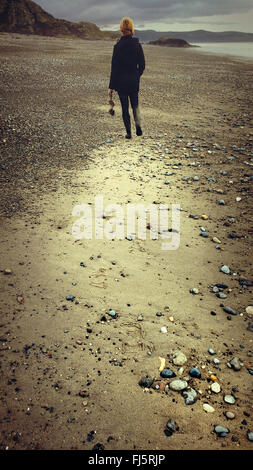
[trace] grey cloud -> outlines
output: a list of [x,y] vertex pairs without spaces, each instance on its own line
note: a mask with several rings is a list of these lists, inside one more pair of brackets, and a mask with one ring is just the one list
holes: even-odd
[[191,22],[191,18],[202,17],[211,17],[219,15],[224,15],[244,13],[249,11],[252,7],[252,0],[154,0],[119,0],[117,1],[109,0],[36,0],[38,4],[47,11],[57,17],[67,19],[74,21],[91,21],[97,23],[98,25],[115,24],[119,23],[122,16],[131,16],[135,22],[144,22],[155,21],[153,22],[176,20],[180,21]]

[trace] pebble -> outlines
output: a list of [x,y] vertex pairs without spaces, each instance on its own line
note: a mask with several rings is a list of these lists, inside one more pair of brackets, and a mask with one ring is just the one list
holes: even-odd
[[190,291],[190,293],[194,294],[198,294],[199,292],[200,291],[196,288],[191,288]]
[[184,368],[182,367],[181,366],[177,373],[179,377],[181,377],[184,371]]
[[227,295],[222,292],[220,292],[216,294],[217,297],[222,299],[226,299],[227,297]]
[[253,442],[253,431],[248,430],[247,433],[247,439],[252,442]]
[[225,413],[226,418],[229,419],[234,419],[235,418],[235,414],[233,413],[228,411],[228,412]]
[[167,328],[164,326],[162,326],[160,330],[161,333],[167,333]]
[[220,384],[218,382],[214,382],[213,384],[212,382],[210,389],[211,387],[211,390],[213,393],[217,393],[218,394],[221,390]]
[[178,366],[182,366],[183,365],[187,362],[187,357],[181,352],[179,351],[175,353],[176,358],[173,358],[173,364]]
[[223,307],[223,310],[227,313],[233,315],[237,315],[237,312],[235,310],[228,306],[224,306],[226,307]]
[[214,431],[221,437],[224,437],[230,432],[229,429],[219,425],[217,425],[214,427]]
[[209,413],[213,413],[215,410],[212,406],[206,403],[204,403],[203,406],[204,411],[208,412]]
[[193,388],[189,388],[189,389],[183,391],[182,394],[182,395],[185,399],[185,404],[187,405],[191,405],[195,403],[197,399],[197,393]]
[[225,205],[225,201],[222,199],[218,201],[219,205]]
[[208,233],[206,232],[202,232],[201,231],[200,236],[207,238],[208,237]]
[[179,379],[178,381],[177,379],[170,382],[169,386],[170,388],[171,389],[175,391],[180,391],[184,390],[188,387],[188,383],[186,381],[182,380]]
[[67,297],[66,295],[66,300],[69,301],[73,301],[75,298],[75,296],[69,295]]
[[228,266],[224,265],[221,267],[221,271],[226,274],[229,274],[230,272],[230,270]]
[[150,388],[152,385],[154,381],[150,376],[145,376],[140,379],[139,384],[141,387]]
[[4,275],[8,275],[12,274],[12,270],[10,269],[4,269]]
[[112,310],[109,310],[108,314],[113,318],[115,318],[117,314],[116,315],[116,311],[111,309]]
[[208,349],[209,354],[214,355],[215,353],[213,349],[211,348]]
[[220,290],[226,289],[229,287],[226,285],[221,283],[217,283],[215,286]]
[[178,428],[175,422],[175,421],[170,419],[166,424],[166,434],[167,436],[171,436]]
[[200,379],[201,377],[201,372],[195,367],[194,367],[190,369],[189,373],[191,377],[198,378]]
[[153,389],[163,391],[165,387],[165,383],[164,383],[160,381],[157,381],[153,383],[152,386]]
[[247,330],[253,332],[253,322],[249,322],[247,328]]
[[241,368],[240,360],[236,357],[234,357],[229,363],[231,366],[235,371],[239,371]]
[[220,244],[221,242],[217,237],[213,237],[212,240],[214,242]]
[[229,404],[234,404],[236,400],[235,399],[233,395],[225,395],[224,397],[224,401]]
[[246,313],[250,315],[253,315],[253,306],[248,306],[246,309]]
[[213,361],[215,365],[216,363],[216,365],[220,363],[220,360],[218,358],[214,358]]
[[160,373],[161,377],[166,378],[171,378],[176,377],[176,375],[172,370],[168,369],[165,369]]

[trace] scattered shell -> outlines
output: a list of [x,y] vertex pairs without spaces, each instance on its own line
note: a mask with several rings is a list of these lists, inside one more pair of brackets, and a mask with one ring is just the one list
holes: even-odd
[[160,362],[160,366],[159,371],[161,372],[165,369],[165,365],[166,363],[165,358],[159,357]]

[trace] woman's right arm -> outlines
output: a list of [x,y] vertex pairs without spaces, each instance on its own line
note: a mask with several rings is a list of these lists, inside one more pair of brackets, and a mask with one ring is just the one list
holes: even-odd
[[110,90],[114,90],[116,85],[116,81],[117,65],[117,60],[116,47],[114,46],[113,54],[111,64],[111,72],[109,86],[109,92],[108,92],[110,95]]

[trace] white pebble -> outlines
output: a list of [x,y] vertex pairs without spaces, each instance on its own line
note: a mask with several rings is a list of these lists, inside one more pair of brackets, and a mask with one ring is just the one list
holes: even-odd
[[212,406],[206,403],[203,404],[203,408],[206,412],[210,413],[213,413],[215,410]]
[[161,326],[161,330],[160,328],[161,333],[167,333],[167,329],[164,325],[162,328]]
[[219,383],[215,382],[213,384],[212,382],[210,389],[211,387],[212,392],[217,393],[219,393],[221,391],[221,387],[220,387]]

